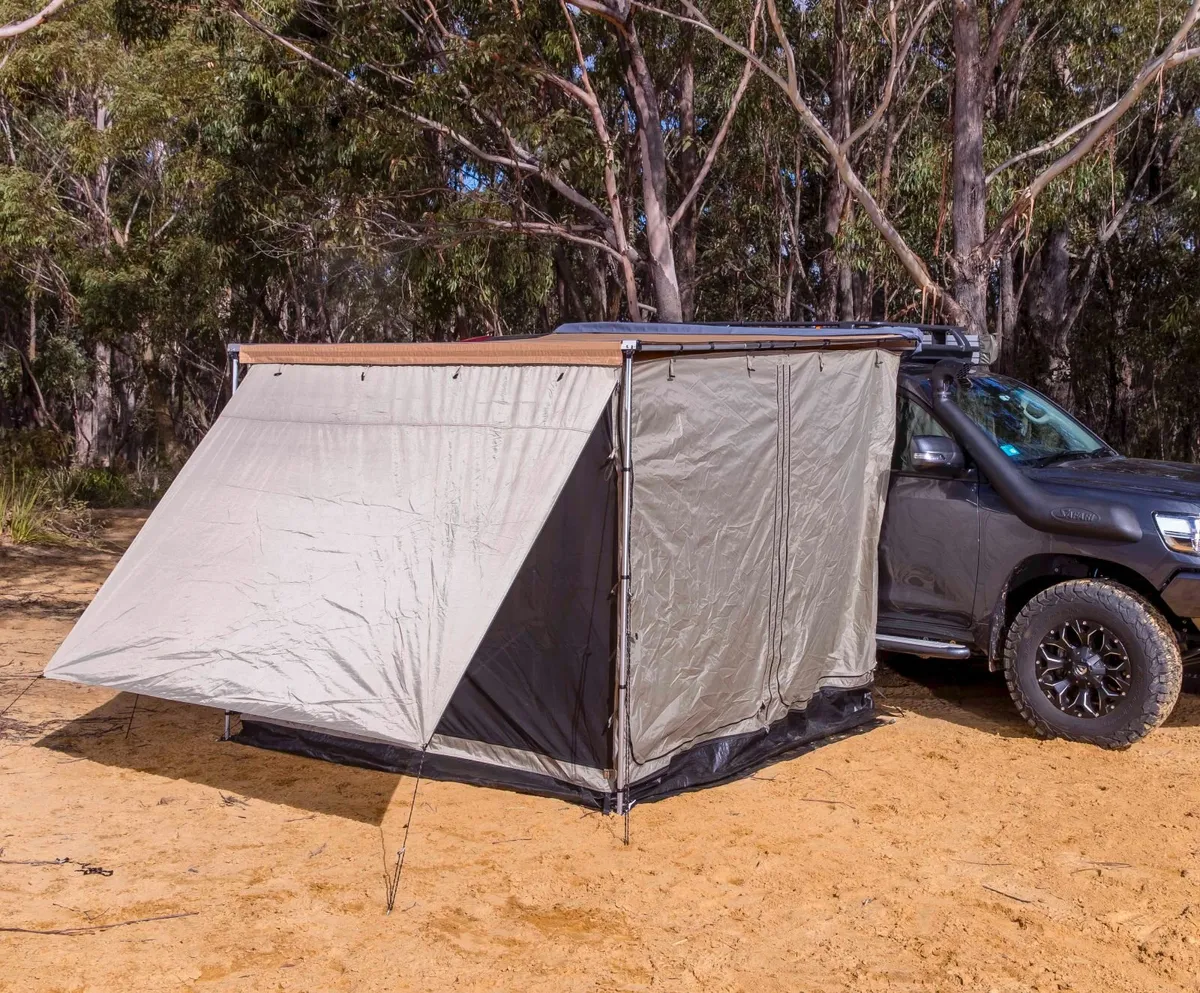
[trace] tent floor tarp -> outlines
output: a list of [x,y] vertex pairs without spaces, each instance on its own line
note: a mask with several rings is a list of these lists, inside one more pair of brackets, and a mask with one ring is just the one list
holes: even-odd
[[[764,730],[708,740],[676,756],[664,770],[630,787],[631,803],[653,802],[685,792],[742,779],[773,763],[797,756],[878,725],[870,688],[843,689],[824,687],[802,709],[793,711]],[[312,729],[246,717],[233,742],[363,768],[433,779],[506,789],[559,799],[608,813],[616,810],[616,793],[590,789],[554,777],[507,766],[493,765],[431,750],[424,752],[384,742],[335,735]]]

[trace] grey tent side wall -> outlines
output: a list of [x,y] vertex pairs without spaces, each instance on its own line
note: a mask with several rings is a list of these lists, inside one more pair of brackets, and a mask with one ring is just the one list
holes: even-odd
[[737,777],[785,753],[868,724],[875,714],[870,690],[874,666],[878,543],[893,442],[898,356],[883,350],[694,356],[634,367],[633,587],[630,740],[633,798],[643,801]]
[[392,743],[324,732],[316,728],[244,717],[236,742],[388,771],[498,787],[551,796],[607,811],[613,802],[610,779],[615,645],[616,521],[616,479],[611,462],[614,429],[610,410],[600,417],[562,491],[451,698],[426,753]]

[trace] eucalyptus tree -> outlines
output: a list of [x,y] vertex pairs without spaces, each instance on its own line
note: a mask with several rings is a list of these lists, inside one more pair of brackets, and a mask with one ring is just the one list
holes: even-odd
[[[444,170],[442,202],[435,219],[410,221],[393,233],[414,240],[509,233],[586,248],[612,277],[629,317],[676,321],[690,315],[694,293],[697,208],[753,72],[742,60],[718,55],[708,64],[698,87],[692,32],[640,13],[630,0],[539,0],[508,6],[475,0],[367,5],[353,2],[288,4],[262,16],[228,0],[226,13],[273,43],[295,67],[351,92],[346,109],[406,146],[408,157],[432,156],[430,171]],[[745,42],[757,46],[759,7],[750,15]]]
[[[1011,0],[982,5],[975,0],[952,0],[947,41],[916,52],[953,73],[953,99],[950,104],[953,248],[947,257],[949,274],[937,279],[931,259],[913,247],[855,166],[853,143],[876,126],[896,96],[896,85],[914,48],[899,25],[903,17],[919,28],[928,8],[914,1],[865,2],[862,13],[879,27],[879,47],[889,53],[889,65],[873,108],[857,123],[850,121],[835,95],[845,87],[836,66],[828,88],[812,91],[798,68],[797,49],[809,36],[797,30],[819,5],[805,4],[781,14],[775,0],[765,0],[772,31],[772,46],[759,57],[736,38],[753,14],[736,15],[726,27],[714,22],[692,0],[682,0],[682,9],[648,8],[703,32],[746,59],[778,88],[831,162],[831,166],[919,291],[955,321],[993,340],[985,346],[985,358],[993,358],[999,346],[988,320],[988,285],[997,258],[1012,248],[1022,225],[1028,224],[1039,197],[1056,194],[1057,182],[1088,161],[1118,125],[1136,113],[1152,113],[1154,103],[1143,98],[1165,88],[1168,74],[1200,57],[1200,38],[1196,37],[1200,0],[1170,10],[1146,4],[1069,5]],[[1044,68],[1066,64],[1074,71],[1064,81],[1072,99],[1053,103],[1054,132],[1008,157],[990,177],[1009,171],[1006,196],[989,195],[985,155],[986,117],[997,107],[996,90],[1009,89],[1010,121],[1022,122],[1022,79],[1032,62]],[[849,20],[835,15],[831,31],[835,51],[843,44]],[[908,77],[910,89],[919,85],[915,72]],[[1047,95],[1042,89],[1032,99],[1042,101]]]
[[172,408],[178,369],[212,311],[214,258],[196,228],[196,212],[220,166],[204,155],[197,140],[203,114],[213,103],[213,76],[204,69],[211,54],[184,30],[161,40],[152,50],[131,50],[118,36],[109,6],[87,2],[12,42],[0,65],[0,274],[5,286],[0,305],[5,312],[6,376],[33,423],[53,429],[69,424],[80,460],[138,455],[144,434],[170,458],[180,454]]
[[[220,403],[225,341],[408,340],[547,330],[564,320],[605,318],[738,320],[841,319],[961,320],[982,333],[990,357],[1048,389],[1135,453],[1200,457],[1200,420],[1188,385],[1200,371],[1196,277],[1200,224],[1200,78],[1193,5],[1035,0],[706,0],[690,9],[673,0],[409,0],[388,6],[349,0],[199,0],[77,0],[0,47],[0,428],[39,425],[74,448],[77,459],[175,460],[200,437]],[[4,0],[0,21],[28,20],[28,8]]]

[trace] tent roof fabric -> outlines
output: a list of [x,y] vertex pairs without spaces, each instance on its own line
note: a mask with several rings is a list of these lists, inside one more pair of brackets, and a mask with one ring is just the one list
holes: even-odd
[[[244,364],[363,366],[555,365],[619,367],[622,361],[621,342],[633,340],[657,350],[703,350],[707,346],[759,346],[773,350],[797,348],[848,349],[881,348],[894,351],[912,350],[915,340],[909,328],[849,330],[838,328],[727,328],[722,326],[633,324],[569,325],[562,332],[533,338],[498,339],[434,343],[266,344],[237,345],[239,360]],[[581,334],[572,328],[587,328]]]

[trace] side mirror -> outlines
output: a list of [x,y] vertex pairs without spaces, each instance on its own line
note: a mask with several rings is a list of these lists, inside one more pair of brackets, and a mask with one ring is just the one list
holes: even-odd
[[912,437],[909,455],[910,463],[915,470],[924,471],[942,469],[956,470],[964,468],[965,463],[962,451],[957,443],[950,437],[933,435]]

